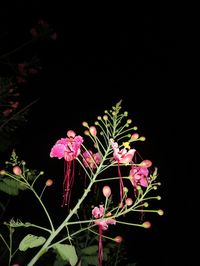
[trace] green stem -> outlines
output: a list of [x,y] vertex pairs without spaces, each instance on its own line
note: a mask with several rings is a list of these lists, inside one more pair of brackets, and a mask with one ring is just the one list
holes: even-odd
[[7,243],[1,233],[0,236],[2,240],[6,246],[8,250],[10,249],[9,245]]
[[128,225],[140,227],[145,227],[141,224],[129,223],[127,222],[117,221],[117,223]]
[[[45,206],[40,198],[36,192],[31,186],[30,189],[34,194],[40,203],[40,204],[42,207],[49,221],[51,227],[52,233],[55,231],[51,218]],[[49,231],[51,230],[46,229]]]
[[31,224],[26,225],[28,224],[25,224],[25,227],[33,227],[49,232],[51,235],[52,231],[46,228],[39,226],[35,224],[33,224],[29,223]]
[[10,226],[9,228],[9,234],[10,242],[9,255],[9,264],[8,265],[12,264],[11,263],[12,255],[12,230],[13,230]]
[[73,210],[70,212],[66,218],[58,228],[54,231],[51,234],[45,243],[42,247],[38,252],[31,260],[27,265],[27,266],[31,266],[35,265],[35,264],[42,255],[48,250],[49,246],[54,238],[55,238],[66,225],[68,225],[68,222],[71,218],[77,211],[80,207],[81,204],[86,197],[90,191],[91,188],[93,184],[92,180],[89,185],[85,191],[81,199],[79,199]]
[[[96,178],[101,170],[101,168],[110,150],[110,145],[109,145],[105,154],[99,166],[93,176],[93,177],[88,186],[85,190],[81,198],[80,198],[75,206],[70,212],[66,218],[61,224],[55,231],[53,229],[53,231],[47,240],[41,248],[37,253],[31,260],[27,265],[28,266],[33,266],[44,253],[48,250],[50,245],[53,240],[61,231],[65,226],[67,226],[69,221],[74,214],[76,214],[82,203],[85,199],[90,191],[94,183]],[[40,199],[39,200],[41,203]]]

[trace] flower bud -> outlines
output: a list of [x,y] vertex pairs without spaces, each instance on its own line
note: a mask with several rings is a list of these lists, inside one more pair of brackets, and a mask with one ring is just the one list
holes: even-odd
[[3,175],[1,176],[5,175],[6,171],[5,170],[1,170],[0,173],[0,175]]
[[139,134],[137,133],[135,133],[131,135],[131,139],[134,140],[138,139],[139,138]]
[[87,137],[89,135],[89,131],[87,130],[85,130],[84,133]]
[[46,182],[46,186],[51,186],[53,184],[53,180],[52,179],[48,179]]
[[13,169],[13,173],[18,176],[22,174],[22,171],[20,167],[18,166],[14,166]]
[[76,133],[72,130],[68,130],[67,133],[67,137],[70,138],[70,137],[74,138],[76,135]]
[[123,187],[123,189],[124,193],[128,193],[128,188],[127,187]]
[[104,115],[103,118],[106,122],[108,120],[108,116],[106,115]]
[[164,213],[164,212],[161,208],[159,211],[158,209],[158,213],[161,217]]
[[94,126],[90,126],[89,129],[90,134],[94,136],[96,136],[97,132],[96,127]]
[[152,164],[153,163],[149,160],[144,160],[139,164],[142,166],[149,168]]
[[147,221],[142,224],[144,228],[148,229],[149,228],[151,227],[151,223],[148,221]]
[[127,206],[131,206],[133,204],[133,200],[131,198],[127,198],[126,200],[126,204]]
[[114,239],[115,242],[120,244],[123,240],[124,239],[120,236],[116,236]]
[[104,186],[102,192],[103,190],[103,194],[106,198],[110,196],[111,194],[111,190],[109,186]]
[[83,122],[82,123],[83,126],[88,128],[88,123],[85,121]]

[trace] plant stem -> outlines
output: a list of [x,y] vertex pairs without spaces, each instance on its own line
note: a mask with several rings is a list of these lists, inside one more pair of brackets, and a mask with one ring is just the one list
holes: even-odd
[[[99,166],[93,176],[88,186],[85,190],[81,198],[80,198],[75,206],[70,212],[66,218],[56,230],[52,232],[48,239],[37,253],[31,260],[27,265],[28,266],[33,266],[44,253],[48,250],[50,245],[53,240],[61,231],[65,226],[67,226],[69,221],[74,214],[76,214],[82,203],[87,196],[91,189],[91,188],[95,181],[98,175],[101,171],[101,167],[102,167],[105,160],[110,150],[110,145],[109,145],[101,162]],[[34,192],[37,197],[39,196]],[[41,200],[39,198],[39,200],[41,203],[42,204]]]
[[45,212],[50,224],[52,232],[56,231],[55,230],[50,216],[45,206],[40,198],[36,192],[31,186],[30,188],[31,190],[34,194],[40,203],[44,211]]
[[88,194],[89,193],[92,186],[94,182],[92,180],[89,185],[85,191],[82,197],[78,201],[76,205],[72,211],[70,212],[66,218],[58,228],[54,231],[51,234],[45,243],[42,247],[38,252],[31,260],[27,265],[28,266],[33,266],[37,262],[41,255],[43,255],[48,249],[48,248],[52,241],[60,232],[67,224],[70,219],[77,211],[80,207],[81,204]]

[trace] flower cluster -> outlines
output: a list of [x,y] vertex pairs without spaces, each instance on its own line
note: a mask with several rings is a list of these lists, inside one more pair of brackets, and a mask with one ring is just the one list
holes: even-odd
[[[100,265],[109,261],[107,255],[110,251],[105,244],[104,240],[120,244],[124,237],[117,234],[109,236],[110,231],[109,227],[117,229],[115,225],[132,226],[147,228],[151,227],[151,221],[144,219],[144,217],[137,222],[130,222],[130,214],[151,212],[163,215],[162,209],[149,209],[149,202],[153,200],[161,200],[160,196],[154,194],[160,184],[157,180],[158,170],[148,158],[143,159],[134,145],[135,141],[145,141],[144,137],[139,135],[136,131],[138,130],[136,126],[131,126],[132,120],[127,118],[129,112],[121,112],[121,100],[110,110],[105,110],[103,116],[98,116],[94,124],[90,125],[85,120],[82,124],[84,128],[84,137],[76,134],[74,130],[68,130],[66,136],[61,138],[55,142],[51,149],[49,154],[51,158],[63,159],[64,163],[63,189],[62,191],[63,197],[62,208],[68,207],[66,210],[66,216],[59,226],[55,226],[53,221],[42,199],[45,189],[54,184],[50,178],[46,180],[42,192],[38,193],[35,188],[35,183],[44,173],[36,175],[31,179],[27,177],[30,171],[26,169],[25,164],[20,164],[16,159],[12,165],[14,167],[11,173],[5,169],[1,171],[1,175],[5,178],[13,180],[25,188],[33,192],[36,198],[41,205],[47,217],[50,227],[44,227],[27,222],[14,222],[13,220],[6,224],[9,228],[24,227],[34,227],[44,231],[46,233],[39,236],[29,234],[22,239],[19,245],[19,250],[25,251],[29,248],[40,247],[39,251],[33,256],[27,265],[31,266],[41,259],[41,255],[52,250],[58,254],[61,259],[73,266],[77,265],[78,261],[86,265],[91,264],[91,257],[88,258],[89,254],[93,255],[93,265]],[[81,193],[80,197],[71,202],[71,195],[76,195],[72,191]],[[91,245],[88,241],[89,236],[96,241],[98,240],[98,244]],[[86,182],[82,185],[80,185],[82,175],[86,176]],[[77,239],[84,239],[84,245],[81,245]],[[129,218],[129,222],[125,221],[126,217]],[[79,166],[77,173],[76,166]],[[85,239],[84,234],[88,236]]]

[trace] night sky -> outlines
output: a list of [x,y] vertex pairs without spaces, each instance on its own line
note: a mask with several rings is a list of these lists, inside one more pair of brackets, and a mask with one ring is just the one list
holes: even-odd
[[[109,109],[122,99],[122,107],[129,112],[129,116],[138,127],[141,134],[147,138],[146,142],[141,144],[141,149],[159,168],[161,185],[160,192],[162,199],[161,205],[166,215],[157,218],[151,232],[147,235],[141,232],[136,232],[136,239],[139,243],[139,248],[134,242],[134,236],[127,237],[127,241],[132,245],[137,255],[132,254],[145,265],[155,265],[166,266],[177,265],[190,266],[188,256],[177,253],[176,247],[180,246],[183,252],[186,248],[186,239],[189,235],[185,227],[188,216],[184,214],[185,208],[193,204],[191,198],[185,203],[184,194],[187,177],[190,172],[190,165],[191,159],[187,152],[193,144],[183,146],[194,126],[191,119],[195,110],[194,106],[188,108],[188,103],[192,101],[193,95],[182,89],[187,82],[183,67],[179,49],[180,41],[177,31],[177,22],[176,9],[172,8],[171,3],[161,3],[157,1],[130,5],[126,4],[109,7],[104,3],[94,6],[78,5],[71,5],[58,3],[43,5],[36,1],[26,3],[19,1],[16,5],[2,7],[0,28],[1,36],[1,50],[5,52],[17,46],[31,36],[29,30],[41,19],[47,21],[57,34],[57,40],[45,41],[19,52],[19,58],[26,58],[26,54],[33,53],[40,59],[41,71],[23,86],[23,100],[27,103],[39,99],[31,108],[28,121],[19,134],[16,144],[16,150],[33,168],[44,170],[47,176],[62,176],[62,163],[52,160],[49,156],[50,150],[57,139],[65,136],[68,129],[72,129],[79,134],[84,131],[80,124],[84,121],[93,122],[105,109]],[[184,264],[176,264],[183,260]],[[0,71],[5,71],[2,65]],[[144,240],[141,241],[139,233]],[[184,170],[182,165],[185,161]]]

